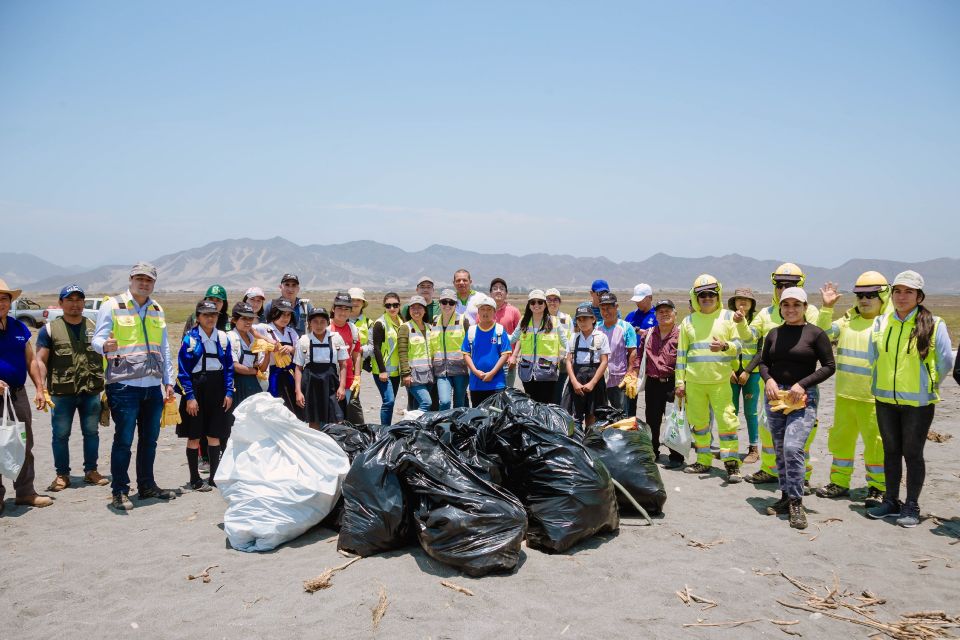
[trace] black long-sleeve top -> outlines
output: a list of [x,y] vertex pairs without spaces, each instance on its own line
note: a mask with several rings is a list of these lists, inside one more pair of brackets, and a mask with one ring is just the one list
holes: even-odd
[[798,384],[806,390],[823,382],[835,373],[835,361],[829,338],[823,330],[812,324],[807,323],[803,325],[782,325],[769,332],[764,340],[760,365],[760,374],[765,382],[772,377],[777,384],[788,386]]

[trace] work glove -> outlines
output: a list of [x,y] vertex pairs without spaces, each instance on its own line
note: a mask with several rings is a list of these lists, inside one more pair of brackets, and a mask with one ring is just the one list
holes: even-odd
[[373,345],[366,344],[361,347],[361,354],[363,359],[366,359],[372,356],[373,350]]
[[48,390],[44,390],[43,394],[45,402],[44,412],[48,412],[54,408],[55,408],[55,404],[52,401],[51,396]]
[[269,378],[269,373],[266,371],[259,371],[258,369],[257,375],[256,373],[258,379],[261,380],[268,380]]
[[637,397],[638,393],[639,382],[636,373],[632,372],[628,372],[618,386],[619,388],[624,389],[625,394],[628,398],[633,399]]
[[101,427],[108,427],[110,423],[110,413],[108,400],[105,392],[101,394],[101,410],[99,423]]
[[256,338],[253,343],[251,347],[251,352],[256,353],[272,352],[276,349],[276,345],[273,343],[261,338]]
[[178,405],[175,399],[164,403],[161,421],[161,427],[175,426],[181,423],[181,420]]
[[638,430],[637,422],[636,418],[627,418],[603,427],[603,429],[617,429],[623,431],[629,431]]
[[359,391],[361,383],[361,379],[360,375],[356,375],[353,380],[350,387],[351,393],[355,394]]
[[280,369],[287,368],[291,364],[292,360],[291,356],[285,353],[275,352],[273,358],[274,356],[274,365]]
[[794,411],[804,409],[806,405],[806,397],[802,398],[799,402],[794,404],[789,402],[789,391],[785,390],[780,390],[778,393],[778,399],[770,405],[771,411],[781,412],[785,415],[788,415]]

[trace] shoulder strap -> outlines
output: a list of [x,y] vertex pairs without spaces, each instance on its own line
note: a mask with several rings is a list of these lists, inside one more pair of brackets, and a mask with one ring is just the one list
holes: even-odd
[[218,336],[218,341],[222,350],[226,351],[228,347],[228,338],[227,333],[221,330],[217,330]]

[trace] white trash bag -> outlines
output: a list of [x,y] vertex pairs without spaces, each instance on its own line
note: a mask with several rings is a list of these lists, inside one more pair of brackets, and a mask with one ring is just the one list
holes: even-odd
[[322,521],[332,510],[340,496],[342,483],[350,467],[348,456],[330,436],[310,428],[286,409],[281,399],[262,393],[248,398],[237,407],[233,429],[216,474],[215,482],[228,504],[224,517],[224,529],[232,548],[242,551],[267,551],[299,536]]
[[18,476],[25,460],[26,448],[26,432],[25,423],[18,420],[9,397],[9,389],[4,387],[3,399],[2,422],[0,422],[0,474],[14,481]]
[[670,449],[686,457],[690,450],[692,442],[692,434],[688,423],[685,416],[685,412],[682,406],[678,408],[676,404],[669,402],[666,406],[665,416],[666,428],[662,430],[661,442]]

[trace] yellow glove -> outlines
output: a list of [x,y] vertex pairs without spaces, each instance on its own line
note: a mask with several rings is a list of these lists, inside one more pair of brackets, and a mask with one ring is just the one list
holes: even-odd
[[636,418],[627,418],[617,422],[606,426],[604,429],[617,429],[623,431],[638,430]]
[[251,352],[256,353],[273,352],[276,348],[277,345],[264,339],[260,338],[256,338],[251,346]]
[[161,427],[174,426],[181,423],[181,420],[178,405],[176,401],[170,401],[164,403],[163,411],[161,421]]
[[55,408],[55,404],[52,402],[50,394],[48,390],[44,390],[43,394],[45,402],[44,412],[48,412],[52,409]]
[[285,353],[275,352],[273,358],[274,356],[274,365],[279,368],[286,368],[291,364],[292,360],[291,356]]
[[639,382],[636,373],[628,372],[618,386],[620,388],[624,389],[625,394],[628,398],[633,399],[637,397],[638,393]]
[[789,392],[785,390],[780,390],[778,393],[778,399],[770,404],[771,411],[781,412],[785,415],[788,415],[794,411],[804,409],[806,405],[806,397],[802,398],[800,402],[796,403],[791,403],[789,400]]
[[110,414],[108,400],[105,392],[101,394],[101,403],[100,426],[104,427],[108,427],[110,423]]
[[360,375],[356,375],[350,387],[351,393],[355,394],[360,390],[361,379]]
[[269,375],[267,371],[259,371],[258,369],[257,375],[256,373],[258,379],[261,380],[267,380],[269,379]]

